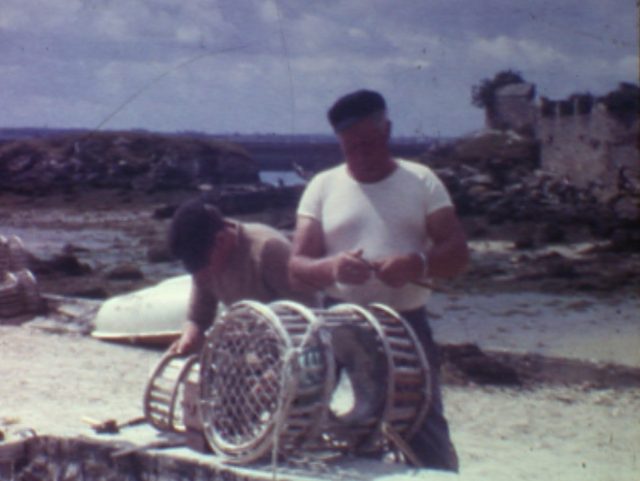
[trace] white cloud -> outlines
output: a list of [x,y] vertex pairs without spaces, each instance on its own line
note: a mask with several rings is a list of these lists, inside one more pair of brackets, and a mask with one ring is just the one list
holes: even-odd
[[0,67],[4,86],[0,93],[0,125],[40,123],[41,118],[59,125],[92,126],[141,88],[145,89],[108,123],[107,128],[130,127],[174,129],[257,131],[327,131],[324,110],[340,94],[359,87],[380,88],[396,111],[395,132],[438,131],[447,134],[481,123],[481,111],[470,106],[469,93],[471,86],[505,68],[513,68],[538,85],[540,94],[550,96],[568,89],[595,90],[615,86],[618,81],[637,81],[637,27],[631,19],[638,11],[628,0],[533,0],[525,5],[509,0],[412,0],[382,1],[328,0],[324,2],[300,2],[296,0],[108,0],[67,0],[58,2],[37,0],[0,0]]
[[101,10],[95,20],[95,27],[97,32],[109,38],[118,39],[125,38],[129,32],[129,28],[130,18],[123,16],[120,12],[112,10]]
[[551,45],[545,45],[535,41],[513,38],[509,38],[505,36],[500,36],[493,38],[480,38],[475,40],[471,48],[473,56],[480,56],[479,60],[486,59],[492,61],[496,61],[507,64],[514,63],[524,65],[532,63],[536,66],[547,65],[557,62],[563,62],[569,60],[566,56]]
[[2,9],[0,12],[0,29],[5,30],[16,30],[30,25],[30,17],[27,11],[21,8],[19,3],[9,2],[7,4],[3,4]]
[[347,33],[349,37],[356,39],[369,39],[369,34],[362,29],[353,27],[348,29]]
[[616,70],[619,74],[621,79],[625,79],[627,81],[633,81],[634,77],[637,80],[640,69],[640,60],[638,55],[628,55],[621,58],[617,61],[615,66]]
[[0,12],[0,26],[11,29],[32,28],[37,25],[38,32],[47,32],[61,27],[68,24],[70,18],[73,18],[82,7],[82,0],[70,0],[62,2],[35,2],[16,0],[3,0]]
[[190,26],[179,26],[176,31],[175,35],[178,42],[184,44],[193,44],[198,42],[203,39],[203,35],[202,31],[197,27],[192,25]]
[[267,22],[277,22],[280,17],[279,7],[275,0],[264,0],[258,3],[258,8],[262,19]]
[[290,51],[295,55],[319,55],[334,54],[340,50],[346,53],[344,48],[345,44],[349,44],[349,51],[353,52],[354,46],[366,39],[366,33],[362,31],[361,35],[350,36],[349,32],[354,29],[344,27],[328,18],[319,16],[316,14],[302,13],[293,24],[289,20],[283,23],[284,31],[290,46]]

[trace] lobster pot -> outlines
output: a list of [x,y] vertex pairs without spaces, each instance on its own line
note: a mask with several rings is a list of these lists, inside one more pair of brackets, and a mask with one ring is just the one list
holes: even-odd
[[318,313],[324,331],[330,336],[333,355],[340,375],[339,382],[335,386],[330,403],[328,424],[323,428],[323,439],[327,450],[353,454],[364,451],[370,451],[370,441],[375,435],[386,401],[388,370],[385,350],[370,314],[359,306],[348,304],[343,304]]
[[10,272],[11,257],[10,249],[8,241],[6,237],[0,234],[0,278],[2,278],[6,272]]
[[19,316],[25,312],[22,288],[21,287],[19,280],[15,274],[10,272],[6,272],[4,273],[0,273],[0,317],[8,317]]
[[26,269],[22,269],[14,273],[14,274],[18,281],[24,311],[32,313],[39,312],[42,310],[43,302],[36,279],[30,270]]
[[38,312],[42,309],[42,301],[36,280],[32,273],[27,269],[28,261],[27,253],[20,238],[14,235],[7,238],[0,234],[0,317],[9,317]]
[[383,335],[383,341],[391,371],[390,382],[388,389],[387,405],[382,417],[382,422],[387,424],[404,439],[410,439],[420,427],[428,411],[431,399],[430,368],[427,358],[421,343],[412,328],[396,311],[382,304],[371,304],[368,309],[379,323],[379,327]]
[[11,235],[7,241],[7,249],[9,254],[8,261],[9,270],[13,272],[24,270],[28,268],[28,254],[21,239],[15,235]]
[[[347,415],[333,416],[331,425],[325,433],[335,447],[342,447],[355,452],[381,451],[386,443],[384,433],[390,430],[405,440],[409,440],[424,420],[430,404],[429,365],[423,348],[409,324],[395,310],[380,304],[373,304],[365,308],[352,304],[339,304],[330,309],[325,319],[330,330],[341,333],[344,325],[332,315],[342,314],[341,318],[356,326],[359,333],[375,332],[375,339],[371,340],[362,337],[347,348],[352,351],[365,342],[369,346],[367,352],[368,360],[350,371],[350,375],[355,397],[354,407]],[[339,358],[339,343],[344,336],[334,334],[334,350]],[[351,366],[347,365],[345,370],[349,371]]]
[[164,356],[153,369],[145,390],[143,401],[143,408],[145,417],[149,423],[157,429],[163,431],[182,433],[186,432],[183,414],[183,405],[186,384],[191,382],[198,383],[199,377],[199,365],[197,356],[182,357],[178,355],[170,354]]
[[240,464],[248,463],[274,453],[284,457],[291,452],[311,447],[318,441],[320,430],[326,423],[327,407],[334,383],[334,364],[328,340],[318,328],[319,324],[315,312],[297,303],[282,301],[266,305],[250,301],[243,301],[234,304],[216,320],[208,332],[201,356],[200,411],[204,434],[212,450],[229,462]]

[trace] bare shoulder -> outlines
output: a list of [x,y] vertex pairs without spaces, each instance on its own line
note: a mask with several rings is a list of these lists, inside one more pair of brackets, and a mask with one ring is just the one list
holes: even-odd
[[321,222],[313,217],[305,215],[297,215],[296,227],[293,239],[293,255],[306,255],[314,257],[318,257],[324,255],[324,237]]
[[261,241],[264,243],[289,243],[289,240],[283,232],[266,224],[258,223],[244,223],[243,227],[246,233],[252,240]]

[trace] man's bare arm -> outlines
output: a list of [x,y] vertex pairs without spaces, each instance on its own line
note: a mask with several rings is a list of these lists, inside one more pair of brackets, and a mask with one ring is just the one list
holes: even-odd
[[453,207],[445,207],[434,212],[428,216],[426,221],[428,234],[434,243],[428,253],[428,275],[431,277],[448,278],[457,276],[465,270],[469,261],[469,254],[466,236]]
[[330,260],[324,258],[325,252],[324,238],[320,222],[310,217],[304,216],[297,216],[296,227],[294,235],[291,256],[289,263],[289,278],[291,286],[297,290],[320,290],[334,283],[333,268]]
[[291,286],[298,290],[321,290],[337,282],[356,284],[364,283],[371,276],[371,268],[360,258],[361,252],[344,252],[327,258],[322,227],[318,220],[305,216],[298,216],[293,242],[292,253],[289,265],[289,273]]

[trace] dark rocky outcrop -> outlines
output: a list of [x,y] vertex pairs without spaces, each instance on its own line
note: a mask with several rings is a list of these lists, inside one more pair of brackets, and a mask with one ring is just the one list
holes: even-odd
[[54,273],[69,276],[82,276],[91,273],[92,269],[89,265],[80,261],[73,253],[66,252],[62,252],[48,259],[40,259],[34,256],[30,255],[29,267],[36,274],[41,275],[45,275]]
[[470,384],[509,387],[530,387],[540,385],[578,385],[585,389],[634,388],[640,386],[640,369],[635,367],[558,357],[546,356],[534,353],[523,353],[485,350],[474,344],[439,344],[442,362],[443,383],[450,385],[466,385]]
[[[459,214],[463,216],[484,216],[492,225],[508,222],[534,222],[543,226],[538,240],[545,242],[561,242],[565,236],[565,229],[577,225],[589,226],[594,235],[604,238],[616,239],[616,248],[622,250],[638,250],[640,246],[640,219],[637,214],[640,203],[640,192],[633,183],[621,183],[618,195],[605,202],[596,195],[591,187],[580,188],[573,184],[569,178],[556,176],[541,169],[539,163],[538,143],[533,139],[519,136],[512,132],[487,131],[446,143],[433,145],[421,158],[422,162],[432,167],[449,189]],[[524,236],[515,243],[521,248],[532,247],[534,238]]]
[[193,189],[203,184],[212,185],[259,182],[258,165],[244,149],[236,145],[204,138],[196,138],[178,135],[166,135],[143,132],[74,132],[57,136],[9,141],[0,145],[0,192],[4,191],[32,195],[39,195],[57,192],[73,192],[93,188],[106,188],[147,192],[176,189]]
[[439,347],[445,366],[445,378],[449,381],[462,379],[479,384],[510,386],[520,386],[522,382],[518,373],[515,368],[491,355],[483,351],[475,344],[452,344]]
[[112,280],[139,280],[144,279],[144,274],[138,266],[128,263],[124,264],[120,264],[114,267],[106,273],[106,278]]

